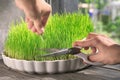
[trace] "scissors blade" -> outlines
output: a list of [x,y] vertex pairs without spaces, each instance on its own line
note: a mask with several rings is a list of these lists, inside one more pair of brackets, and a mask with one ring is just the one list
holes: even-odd
[[69,53],[69,49],[64,49],[62,50],[48,54],[43,55],[43,57],[56,56],[64,55],[68,53]]

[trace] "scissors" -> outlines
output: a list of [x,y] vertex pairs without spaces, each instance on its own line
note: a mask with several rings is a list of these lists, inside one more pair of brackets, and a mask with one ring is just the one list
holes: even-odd
[[90,65],[98,66],[102,66],[104,64],[97,62],[92,62],[88,59],[88,55],[81,52],[81,49],[83,48],[79,47],[71,47],[73,48],[63,49],[58,51],[48,54],[43,55],[43,57],[56,56],[65,55],[66,54],[70,54],[82,59],[84,62]]

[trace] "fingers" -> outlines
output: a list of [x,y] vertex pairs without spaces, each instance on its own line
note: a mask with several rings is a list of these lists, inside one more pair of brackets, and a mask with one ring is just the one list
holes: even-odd
[[46,11],[44,14],[44,12],[40,13],[42,14],[41,19],[41,21],[44,27],[46,24],[48,19],[51,12],[51,10]]
[[41,19],[42,25],[45,26],[47,22],[49,16],[42,16]]
[[77,41],[73,43],[73,46],[77,46],[86,47],[96,47],[96,43],[98,43],[94,40],[96,39],[86,39],[88,40],[81,41]]
[[89,56],[89,60],[93,62],[102,62],[103,64],[103,60],[104,56],[102,56],[99,52],[98,54],[94,54]]
[[91,47],[92,51],[92,55],[93,54],[97,53],[97,49],[95,47]]
[[107,36],[100,34],[94,33],[90,33],[89,35],[88,33],[87,39],[89,39],[94,38],[98,36],[107,37]]
[[35,33],[36,31],[37,33],[37,31],[34,27],[30,30]]
[[34,22],[34,26],[36,29],[38,34],[42,34],[44,31],[44,27],[41,21],[42,20],[35,20]]
[[27,16],[25,19],[26,22],[29,22],[30,20]]
[[97,62],[105,64],[114,64],[115,63],[114,59],[109,58],[109,56],[106,56],[102,53],[97,53],[99,54],[94,54],[89,56],[88,59],[93,62]]
[[[103,35],[92,33],[90,34],[89,34],[86,40],[82,41],[77,41],[73,43],[73,46],[78,46],[83,47],[87,49],[89,49],[86,47],[91,47],[91,48],[93,52],[93,54],[89,55],[89,60],[95,62],[99,62],[105,64],[115,64],[117,62],[116,57],[116,55],[115,54],[113,55],[110,53],[115,53],[116,53],[116,49],[115,52],[114,52],[114,48],[113,51],[112,48],[109,48],[113,45],[116,44],[116,43],[107,37]],[[111,51],[109,51],[110,49]]]
[[32,29],[34,27],[34,23],[30,20],[27,18],[26,20],[28,27],[28,29]]
[[27,26],[28,24],[28,29],[29,29],[33,32],[38,34],[42,34],[44,32],[44,28],[41,23],[41,21],[37,20],[33,21],[28,18],[26,18]]

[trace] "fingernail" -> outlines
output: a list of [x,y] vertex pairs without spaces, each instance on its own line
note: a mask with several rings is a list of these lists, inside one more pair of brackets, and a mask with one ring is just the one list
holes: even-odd
[[38,35],[42,35],[44,32],[44,30],[39,30],[41,31],[37,32]]
[[41,28],[41,32],[45,33],[44,32],[44,28]]

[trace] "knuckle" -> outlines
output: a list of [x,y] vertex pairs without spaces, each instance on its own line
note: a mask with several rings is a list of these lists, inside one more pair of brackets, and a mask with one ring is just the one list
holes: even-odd
[[100,37],[98,36],[96,36],[93,40],[93,45],[95,46],[100,43],[101,43]]
[[90,38],[91,34],[88,34],[87,38]]
[[100,36],[97,36],[94,38],[95,42],[100,42]]
[[49,5],[48,11],[51,12],[52,11],[52,7]]
[[42,10],[41,13],[42,16],[50,15],[49,14],[53,11],[50,9],[45,9],[47,10]]
[[47,8],[46,10],[50,12],[52,11],[52,9],[51,4],[50,6],[48,3]]

